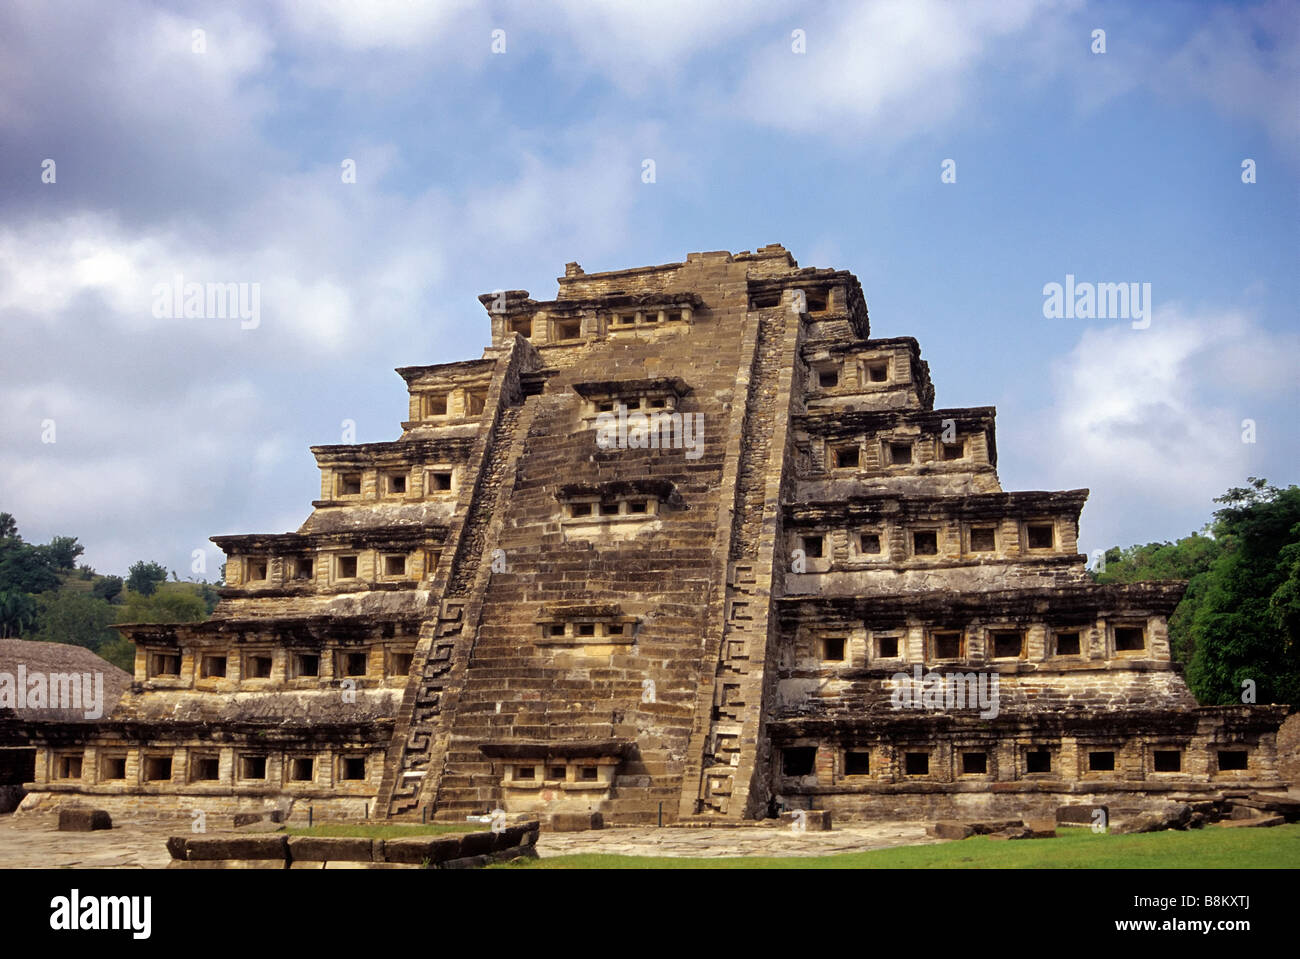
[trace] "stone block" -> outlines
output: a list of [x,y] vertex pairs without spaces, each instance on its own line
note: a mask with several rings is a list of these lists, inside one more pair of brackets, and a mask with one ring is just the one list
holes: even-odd
[[286,837],[282,835],[268,836],[229,836],[195,837],[189,839],[186,846],[187,861],[236,860],[288,860],[288,850]]
[[1021,820],[976,821],[967,823],[977,835],[989,835],[1024,825]]
[[190,837],[186,836],[174,836],[168,838],[166,842],[166,847],[172,859],[177,860],[186,860],[186,845]]
[[830,810],[800,810],[782,813],[780,817],[782,823],[789,827],[796,822],[797,814],[801,814],[804,830],[811,832],[831,831],[832,816]]
[[970,826],[963,823],[952,821],[938,821],[927,826],[927,834],[934,837],[950,840],[959,840],[964,839],[975,834],[975,830]]
[[108,812],[104,810],[85,807],[65,807],[58,810],[58,831],[79,831],[77,832],[104,830],[112,828],[111,818]]
[[498,847],[498,836],[505,833],[497,834],[489,831],[463,834],[460,838],[460,857],[469,857],[488,854]]
[[287,839],[290,861],[312,861],[342,860],[364,862],[374,861],[373,840],[369,838],[347,837],[315,837],[293,836]]
[[1300,821],[1300,799],[1293,797],[1254,793],[1247,799],[1240,802],[1270,813],[1284,816],[1288,822],[1295,822]]
[[1034,838],[1033,834],[1033,830],[1023,826],[1013,826],[988,834],[990,840],[1014,840]]
[[461,841],[460,837],[450,836],[448,837],[416,837],[392,839],[385,840],[383,852],[385,862],[414,865],[435,865],[460,856]]
[[603,828],[603,816],[600,812],[582,813],[558,812],[551,814],[549,828],[554,832],[572,832]]
[[1096,821],[1096,810],[1102,810],[1102,823],[1110,821],[1110,810],[1108,806],[1101,804],[1084,804],[1080,805],[1067,805],[1058,807],[1056,813],[1056,823],[1063,825],[1081,825],[1090,826]]
[[1233,828],[1271,827],[1284,824],[1286,820],[1284,816],[1275,815],[1261,818],[1222,820],[1211,825],[1216,827]]

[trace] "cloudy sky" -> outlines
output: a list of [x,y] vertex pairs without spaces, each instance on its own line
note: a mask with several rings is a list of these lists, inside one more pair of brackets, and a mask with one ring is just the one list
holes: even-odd
[[[783,243],[803,265],[851,269],[865,285],[875,336],[917,336],[936,382],[936,406],[997,405],[1001,477],[1006,489],[1092,488],[1083,516],[1082,549],[1180,537],[1204,524],[1219,493],[1253,475],[1296,483],[1300,191],[1300,17],[1295,3],[852,3],[686,2],[417,3],[406,0],[170,4],[5,0],[0,16],[0,502],[30,541],[76,534],[101,573],[153,558],[188,576],[193,549],[205,549],[211,577],[221,559],[208,535],[296,529],[320,487],[309,444],[339,442],[350,420],[360,442],[395,439],[406,407],[397,367],[478,357],[490,333],[477,293],[512,287],[549,299],[568,259],[591,271],[682,260],[688,252]],[[1044,317],[1045,284],[1150,283],[1150,321]],[[165,315],[152,294],[179,275],[187,282],[259,284],[259,322]]]

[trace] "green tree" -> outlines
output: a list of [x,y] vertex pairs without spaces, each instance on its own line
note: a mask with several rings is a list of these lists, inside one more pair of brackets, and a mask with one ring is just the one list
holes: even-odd
[[38,599],[39,611],[36,630],[30,638],[37,641],[71,644],[97,651],[106,644],[116,639],[118,634],[111,627],[115,619],[115,610],[108,602],[76,589],[66,589],[42,594]]
[[0,638],[18,638],[37,621],[38,610],[36,600],[30,595],[22,591],[0,589]]
[[133,642],[126,637],[118,635],[112,640],[102,645],[96,652],[101,658],[129,673],[133,673],[136,648]]
[[163,566],[155,562],[138,561],[130,566],[128,571],[127,588],[145,597],[151,596],[156,590],[159,583],[166,582],[167,572]]
[[35,546],[25,543],[15,531],[14,535],[0,539],[0,590],[15,590],[27,593],[37,593],[58,587],[60,583],[57,563],[47,547]]
[[1202,702],[1224,704],[1241,702],[1243,684],[1250,680],[1255,686],[1257,702],[1300,703],[1300,635],[1296,605],[1297,561],[1300,557],[1300,488],[1294,485],[1282,490],[1252,476],[1249,487],[1232,489],[1215,501],[1226,505],[1215,512],[1214,534],[1226,544],[1208,573],[1203,596],[1192,617],[1190,627],[1193,649],[1187,669],[1188,684]]
[[57,569],[71,571],[75,569],[77,558],[84,553],[84,547],[78,543],[76,537],[61,536],[53,538],[49,544],[44,547],[50,560]]
[[1300,487],[1280,489],[1252,476],[1245,487],[1231,489],[1214,501],[1222,505],[1207,528],[1209,535],[1195,534],[1173,543],[1157,543],[1107,550],[1105,571],[1094,574],[1099,583],[1181,579],[1189,581],[1185,596],[1168,622],[1173,657],[1185,665],[1188,685],[1201,702],[1209,704],[1241,703],[1244,679],[1254,682],[1256,702],[1300,703]]
[[118,608],[118,623],[178,623],[203,621],[208,615],[207,607],[203,599],[192,590],[184,588],[179,589],[170,588],[146,597],[136,592],[128,593],[125,604]]
[[205,619],[212,614],[220,600],[220,596],[216,587],[205,580],[197,585],[197,593],[204,602],[206,609]]
[[1124,549],[1113,547],[1105,552],[1105,571],[1094,571],[1094,578],[1100,583],[1129,583],[1157,580],[1187,580],[1188,588],[1183,600],[1170,618],[1168,626],[1172,652],[1175,660],[1184,664],[1190,660],[1194,641],[1191,632],[1191,619],[1204,597],[1206,582],[1204,576],[1225,548],[1223,541],[1202,533],[1195,533],[1173,543],[1165,542],[1131,546]]
[[92,595],[105,600],[111,603],[120,596],[124,587],[124,582],[122,578],[117,576],[106,576],[96,581],[91,588]]

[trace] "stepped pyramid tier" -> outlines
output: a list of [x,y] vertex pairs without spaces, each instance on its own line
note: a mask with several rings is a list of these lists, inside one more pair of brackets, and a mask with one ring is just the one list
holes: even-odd
[[240,810],[287,804],[323,816],[460,819],[496,809],[529,814],[597,810],[614,823],[763,817],[788,808],[831,809],[838,818],[1043,814],[1062,802],[1139,803],[1171,795],[1278,786],[1276,734],[1285,706],[1197,707],[1171,657],[1166,625],[1185,584],[1095,585],[1076,544],[1086,490],[1008,492],[999,484],[993,408],[937,409],[929,368],[912,337],[871,338],[866,301],[852,273],[801,267],[775,244],[750,253],[692,253],[681,263],[589,274],[570,262],[553,301],[512,290],[482,295],[492,337],[480,360],[400,368],[410,402],[396,442],[314,447],[322,482],[311,514],[296,533],[214,537],[228,557],[226,586],[212,619],[201,624],[121,627],[137,646],[134,683],[114,713],[100,724],[46,725],[31,734],[39,752],[29,807],[76,798],[113,808]]

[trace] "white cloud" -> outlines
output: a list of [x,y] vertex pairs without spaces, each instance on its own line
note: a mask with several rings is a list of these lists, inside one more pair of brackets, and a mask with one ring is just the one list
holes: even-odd
[[[281,0],[286,25],[316,41],[356,50],[387,48],[410,50],[424,46],[459,24],[464,14],[478,6],[473,0],[436,0],[432,2],[415,2],[406,0]],[[487,36],[483,37],[483,48],[487,50]]]
[[[650,4],[619,0],[562,0],[555,4],[531,5],[520,10],[522,20],[534,34],[547,36],[547,47],[573,45],[573,61],[566,55],[554,56],[554,65],[561,70],[575,65],[584,72],[596,72],[617,88],[629,93],[660,95],[687,76],[685,65],[694,58],[710,54],[721,58],[742,36],[749,39],[766,33],[777,38],[788,37],[790,28],[778,25],[790,17],[789,6],[766,0],[750,0],[742,5],[726,0],[659,0]],[[524,42],[539,45],[526,35]]]
[[883,3],[851,4],[807,17],[798,26],[807,30],[807,53],[793,54],[788,32],[752,57],[733,104],[754,122],[841,138],[870,129],[893,140],[931,127],[958,113],[971,91],[970,75],[989,56],[996,42],[1025,30],[1047,6],[1039,0],[1028,0],[951,4],[928,0],[891,0]]
[[[1174,304],[1156,312],[1148,329],[1135,331],[1128,324],[1084,330],[1075,348],[1054,366],[1051,402],[1001,443],[1006,463],[1023,474],[1026,460],[1034,479],[1052,488],[1088,487],[1093,491],[1082,529],[1092,546],[1184,535],[1210,518],[1211,500],[1258,469],[1261,449],[1242,441],[1242,421],[1286,392],[1295,390],[1294,371],[1300,364],[1300,336],[1270,331],[1238,312],[1193,314]],[[1150,524],[1186,516],[1187,529],[1168,530]],[[1102,525],[1089,525],[1096,517],[1106,517]]]

